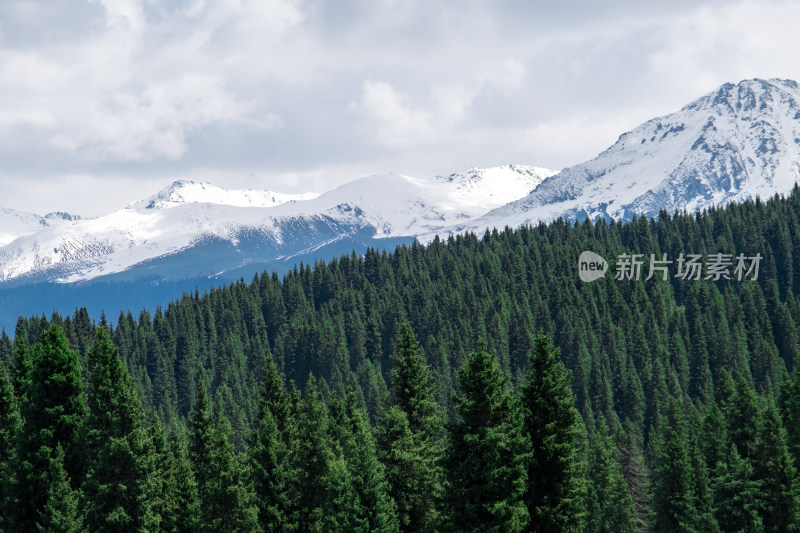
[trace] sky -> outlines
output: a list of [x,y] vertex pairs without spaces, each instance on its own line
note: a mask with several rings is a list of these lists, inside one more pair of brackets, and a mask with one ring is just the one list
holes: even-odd
[[722,84],[755,77],[800,79],[799,2],[771,0],[650,2],[621,0],[332,0],[3,0],[0,15],[0,207],[39,213],[62,211],[97,217],[149,196],[178,179],[210,182],[226,188],[268,189],[280,192],[323,192],[358,177],[392,172],[419,177],[445,175],[472,167],[524,164],[559,169],[588,160],[615,142],[619,135],[654,117],[671,113]]

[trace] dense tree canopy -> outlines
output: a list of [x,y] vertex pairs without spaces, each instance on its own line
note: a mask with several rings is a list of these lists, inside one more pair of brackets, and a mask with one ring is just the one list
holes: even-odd
[[[12,335],[0,332],[0,529],[7,531],[67,530],[390,531],[492,530],[579,531],[646,530],[793,531],[799,526],[797,463],[800,459],[800,380],[796,366],[800,328],[800,188],[786,198],[750,201],[696,213],[662,213],[657,220],[563,222],[451,237],[380,253],[374,251],[296,268],[281,279],[267,273],[204,293],[189,294],[162,310],[120,313],[114,324],[97,325],[83,308],[70,315],[21,317]],[[589,284],[578,277],[578,256],[588,249],[608,259],[611,272]],[[642,258],[640,280],[616,275],[622,256]],[[681,275],[678,258],[699,254],[703,275],[696,279]],[[705,276],[716,254],[730,256],[729,276]],[[651,262],[668,255],[667,276],[647,276]],[[760,256],[758,276],[736,270],[739,257],[749,265]]]

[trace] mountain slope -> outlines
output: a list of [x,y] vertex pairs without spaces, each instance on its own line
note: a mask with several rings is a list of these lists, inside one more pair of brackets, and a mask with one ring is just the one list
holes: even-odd
[[737,200],[788,192],[800,178],[800,89],[795,81],[753,79],[734,84],[729,83],[691,103],[676,113],[651,120],[621,136],[615,144],[590,161],[568,168],[549,178],[527,196],[496,210],[477,220],[472,228],[509,224],[513,226],[550,220],[562,216],[568,219],[599,218],[627,219],[636,214],[658,215],[659,211],[692,210]]
[[50,213],[42,217],[35,214],[18,211],[11,209],[0,207],[0,247],[4,246],[21,236],[30,235],[42,230],[43,228],[55,226],[71,221],[80,219],[80,217],[61,212]]
[[[152,197],[131,204],[125,209],[98,218],[72,221],[22,236],[0,248],[0,281],[32,282],[37,281],[77,282],[127,271],[139,265],[151,276],[175,279],[195,277],[199,274],[213,276],[254,263],[291,260],[340,242],[359,249],[380,245],[376,240],[436,233],[443,233],[529,192],[553,171],[535,167],[508,166],[489,169],[471,169],[465,172],[426,180],[391,174],[358,179],[321,195],[283,195],[267,191],[244,191],[226,190],[204,183],[177,181]],[[205,257],[202,263],[181,256],[169,261],[163,260],[199,247],[193,254]]]

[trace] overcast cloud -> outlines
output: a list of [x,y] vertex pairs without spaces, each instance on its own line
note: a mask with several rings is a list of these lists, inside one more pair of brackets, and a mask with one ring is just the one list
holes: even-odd
[[264,188],[285,192],[328,189],[356,177],[389,172],[426,176],[511,163],[561,168],[592,158],[624,132],[650,118],[672,112],[725,82],[755,77],[799,79],[800,3],[762,0],[735,2],[547,1],[341,0],[335,1],[249,0],[3,0],[0,23],[0,206],[41,213],[64,209],[87,216],[103,214],[151,194],[175,179],[203,180],[227,187]]

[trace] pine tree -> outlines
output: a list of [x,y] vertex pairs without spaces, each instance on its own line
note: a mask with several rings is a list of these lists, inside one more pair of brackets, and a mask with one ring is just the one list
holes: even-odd
[[237,459],[229,440],[230,424],[224,416],[220,421],[220,427],[216,428],[213,423],[211,405],[202,379],[197,385],[197,403],[191,414],[191,435],[189,447],[189,454],[197,480],[201,516],[200,527],[202,531],[216,532],[261,531],[258,522],[258,510],[255,503],[255,497],[246,481],[247,477],[246,467]]
[[199,496],[195,477],[189,457],[187,440],[184,431],[180,428],[174,427],[169,437],[168,462],[168,469],[165,478],[165,484],[164,499],[165,511],[162,515],[162,526],[165,531],[173,533],[193,533],[199,529],[199,522],[201,517]]
[[798,499],[798,488],[795,468],[786,443],[786,433],[773,400],[768,398],[759,433],[754,472],[754,477],[761,483],[762,517],[765,531],[769,533],[788,532],[797,531],[800,520],[800,503]]
[[353,489],[358,498],[359,506],[359,514],[363,517],[366,527],[365,531],[376,531],[395,532],[399,530],[399,524],[396,504],[389,494],[389,487],[386,479],[384,466],[378,459],[376,442],[365,410],[357,405],[356,394],[350,390],[346,400],[346,419],[351,433],[350,438],[345,441],[343,448],[343,455],[347,463],[352,481]]
[[[256,427],[250,441],[249,453],[251,478],[254,488],[259,514],[259,522],[265,531],[294,531],[298,525],[292,520],[291,513],[296,504],[292,500],[296,484],[296,473],[292,466],[289,455],[292,442],[284,436],[284,432],[292,432],[291,407],[280,376],[270,354],[267,358],[259,396],[259,411],[256,422]],[[280,430],[276,419],[280,420],[284,431]]]
[[758,430],[759,412],[758,400],[753,390],[741,375],[736,382],[736,392],[729,407],[727,420],[731,442],[736,446],[740,456],[745,459],[750,459],[754,456]]
[[652,475],[646,464],[640,437],[630,421],[626,421],[623,434],[621,438],[619,447],[622,472],[630,491],[634,506],[634,518],[639,531],[649,530],[652,518],[651,483]]
[[220,421],[219,428],[213,433],[212,466],[217,474],[210,491],[205,491],[211,498],[201,502],[210,506],[212,520],[206,524],[212,532],[262,532],[258,522],[258,509],[252,487],[247,481],[249,475],[246,460],[236,455],[230,440],[232,432],[229,421],[224,416]]
[[152,442],[143,426],[142,406],[131,383],[129,374],[112,342],[107,327],[97,329],[96,342],[89,351],[88,358],[89,379],[87,392],[89,413],[86,423],[86,434],[88,462],[88,476],[82,487],[86,516],[86,525],[90,530],[145,531],[157,529],[161,517],[153,514],[151,484],[153,453]]
[[43,510],[49,496],[47,478],[53,453],[60,444],[64,453],[63,461],[67,476],[73,485],[83,477],[84,465],[82,431],[86,407],[86,403],[77,353],[71,350],[63,329],[57,325],[53,325],[41,333],[40,341],[32,347],[32,363],[26,398],[21,407],[21,413],[24,421],[17,447],[17,469],[8,495],[10,499],[7,507],[11,512],[8,517],[13,529],[32,531],[38,519],[38,512]]
[[15,440],[21,424],[18,402],[14,392],[11,380],[4,363],[0,361],[0,532],[6,528],[5,517],[10,515],[10,510],[5,509],[6,499],[6,494],[10,489],[10,478],[16,465]]
[[572,377],[559,360],[559,351],[553,347],[551,339],[540,332],[534,340],[534,345],[529,355],[529,370],[521,391],[524,416],[525,433],[531,443],[533,452],[527,468],[528,485],[525,498],[532,524],[537,531],[548,532],[578,531],[582,528],[584,515],[584,484],[580,459],[579,440],[581,432],[580,416],[576,409],[570,383]]
[[392,405],[404,413],[414,452],[400,456],[394,453],[394,448],[407,444],[393,441],[392,438],[405,438],[404,432],[384,427],[381,433],[381,452],[386,461],[393,455],[395,460],[402,458],[402,462],[391,461],[389,476],[390,492],[398,505],[401,531],[423,532],[433,530],[439,519],[437,509],[442,492],[440,459],[442,452],[440,434],[443,428],[443,422],[434,398],[434,390],[430,370],[424,358],[418,342],[408,322],[401,324],[396,354],[392,357],[391,381]]
[[678,401],[671,397],[656,467],[654,503],[655,518],[654,529],[658,531],[691,532],[699,530],[695,522],[697,516],[693,474],[689,451],[689,444],[685,419]]
[[[327,493],[323,505],[323,511],[319,526],[321,531],[336,533],[365,533],[369,531],[365,518],[359,515],[359,506],[358,497],[353,488],[353,482],[345,460],[338,456],[329,462]],[[314,531],[318,525],[314,525],[309,531]]]
[[415,440],[410,430],[406,413],[396,405],[389,407],[384,416],[383,422],[379,429],[378,438],[380,445],[380,459],[385,468],[385,474],[389,487],[389,495],[397,505],[399,518],[399,527],[404,531],[414,531],[411,527],[411,519],[414,515],[414,510],[418,508],[415,500],[416,492],[412,490],[415,486],[416,480],[423,478],[427,473],[418,471],[423,468],[425,463],[420,446]]
[[80,513],[78,497],[75,491],[71,488],[69,479],[64,467],[64,451],[58,444],[54,456],[50,459],[48,483],[48,497],[43,509],[38,512],[38,519],[36,523],[36,529],[41,533],[77,533],[84,530]]
[[298,508],[293,519],[297,521],[301,532],[321,530],[323,522],[324,511],[328,497],[331,478],[331,464],[335,458],[328,433],[329,425],[327,410],[318,392],[316,379],[311,375],[306,385],[304,397],[299,406],[297,449],[293,455],[294,467],[298,469],[298,495],[297,500]]
[[754,533],[763,531],[763,522],[758,513],[761,485],[753,479],[753,471],[752,466],[748,460],[741,457],[735,445],[730,445],[727,461],[718,464],[712,484],[715,502],[715,514],[720,530],[726,533],[741,532]]
[[601,420],[599,430],[595,433],[590,455],[588,472],[586,533],[634,533],[638,530],[634,515],[634,505],[629,488],[623,476],[617,455],[617,450],[609,434],[605,420]]
[[454,400],[459,418],[449,429],[449,440],[444,459],[448,482],[445,495],[445,506],[449,510],[448,523],[454,531],[497,532],[509,532],[522,531],[528,525],[529,517],[523,500],[526,482],[525,464],[529,458],[528,443],[523,435],[521,410],[516,399],[508,389],[506,380],[496,358],[486,351],[484,343],[480,341],[475,351],[466,357],[458,372],[458,380],[462,395]]
[[800,365],[797,365],[793,379],[786,378],[783,385],[781,397],[784,426],[787,432],[787,445],[794,460],[794,465],[800,464]]
[[204,381],[200,379],[196,386],[196,403],[190,415],[189,424],[189,432],[188,455],[193,468],[194,474],[198,488],[198,494],[204,523],[208,523],[211,518],[212,509],[210,508],[211,490],[217,474],[214,470],[212,454],[214,441],[214,424],[212,410]]

